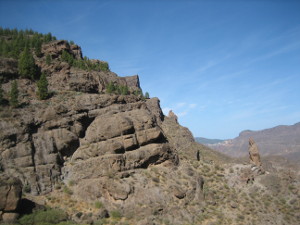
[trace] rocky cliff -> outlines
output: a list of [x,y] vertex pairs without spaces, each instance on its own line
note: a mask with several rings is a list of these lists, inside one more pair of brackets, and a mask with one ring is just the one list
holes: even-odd
[[[168,129],[157,98],[146,99],[138,95],[128,95],[106,94],[106,89],[109,83],[121,86],[127,86],[131,93],[140,89],[138,76],[124,77],[118,77],[115,73],[108,71],[91,71],[77,68],[62,60],[62,55],[64,51],[71,55],[76,59],[82,60],[82,54],[79,46],[71,45],[65,41],[55,41],[42,45],[42,53],[41,57],[35,56],[35,61],[41,72],[46,73],[52,95],[49,99],[43,101],[36,99],[36,81],[17,77],[17,61],[13,59],[3,59],[1,66],[2,86],[7,97],[13,80],[17,81],[20,92],[20,107],[14,108],[6,106],[1,110],[0,131],[0,165],[2,173],[20,180],[27,195],[34,196],[57,195],[57,187],[64,186],[64,190],[70,194],[70,200],[92,204],[99,201],[107,211],[119,210],[123,216],[129,217],[135,215],[147,221],[154,215],[167,217],[171,221],[193,221],[201,206],[195,214],[182,207],[192,203],[201,205],[203,198],[203,180],[199,173],[184,164],[180,164],[178,155],[179,143],[171,143],[168,137]],[[76,214],[79,209],[67,209],[72,214]],[[85,215],[90,212],[88,208],[81,209]],[[51,63],[46,63],[46,58],[49,54],[51,58]],[[188,142],[193,141],[192,135],[188,133]],[[93,64],[102,62],[98,60],[92,60]],[[178,212],[178,216],[174,217],[173,212]]]
[[[64,41],[52,41],[41,46],[41,54],[37,55],[33,53],[37,67],[48,77],[50,96],[45,100],[39,100],[36,95],[37,83],[34,79],[21,78],[18,73],[18,60],[11,58],[0,58],[0,76],[5,99],[2,103],[0,113],[0,220],[11,222],[20,215],[28,213],[28,204],[32,207],[39,205],[58,209],[67,213],[67,218],[75,223],[94,224],[256,224],[296,224],[299,216],[299,174],[290,171],[286,180],[268,171],[276,171],[272,166],[264,175],[253,172],[250,164],[241,164],[228,157],[195,142],[190,131],[178,123],[176,114],[172,113],[168,116],[163,115],[158,98],[146,98],[142,96],[138,76],[120,77],[106,68],[100,67],[106,62],[82,58],[81,48]],[[13,108],[8,105],[10,87],[13,81],[17,82],[19,89],[19,107]],[[108,88],[112,83],[117,87],[127,87],[129,91],[123,94],[116,92],[108,93]],[[28,224],[30,214],[19,219],[20,224]],[[65,54],[72,57],[73,63],[63,60]],[[41,216],[32,220],[32,224],[40,224]],[[277,196],[287,199],[284,203],[275,201]],[[259,201],[262,197],[271,203],[268,205]],[[249,210],[254,211],[256,216],[252,218]],[[26,204],[19,204],[24,198]],[[45,216],[51,212],[43,211]],[[64,214],[61,220],[67,220]],[[289,208],[291,213],[285,213]],[[254,200],[248,201],[250,197]]]

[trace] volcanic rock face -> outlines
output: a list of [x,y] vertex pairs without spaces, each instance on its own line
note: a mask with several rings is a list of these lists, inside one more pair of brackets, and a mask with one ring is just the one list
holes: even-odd
[[[140,89],[139,76],[120,77],[109,71],[79,69],[62,60],[62,52],[66,51],[77,60],[82,60],[82,53],[79,46],[71,45],[65,41],[55,41],[42,46],[42,56],[34,56],[37,66],[46,74],[51,94],[49,99],[41,101],[36,98],[36,81],[22,78],[18,78],[17,61],[10,59],[1,60],[0,77],[3,82],[2,87],[7,98],[13,79],[17,81],[20,93],[19,98],[22,107],[14,109],[5,106],[0,111],[0,173],[8,177],[16,177],[19,185],[1,184],[1,203],[2,219],[8,222],[14,220],[18,215],[16,211],[22,187],[28,198],[39,205],[45,204],[67,210],[71,218],[81,223],[87,223],[110,216],[113,211],[117,211],[127,218],[132,218],[135,224],[162,224],[164,219],[173,224],[193,223],[201,213],[204,205],[204,180],[197,167],[200,163],[199,147],[188,129],[180,126],[176,115],[164,116],[157,98],[145,99],[132,93]],[[106,87],[111,82],[120,87],[127,86],[130,91],[129,95],[106,94]],[[64,203],[80,202],[87,207],[82,206],[63,208]],[[97,212],[93,211],[93,217],[89,216],[91,212],[91,205],[98,203],[103,206]],[[89,63],[99,64],[104,62],[90,59]],[[50,200],[56,199],[57,205]],[[47,55],[51,62],[46,62]],[[191,165],[194,160],[196,164]]]
[[[181,143],[173,143],[168,126],[180,126],[174,121],[164,122],[164,118],[157,98],[142,100],[134,95],[122,96],[118,95],[78,93],[73,92],[66,94],[57,94],[49,100],[12,111],[11,115],[0,120],[0,150],[1,168],[6,175],[18,177],[29,190],[32,195],[42,195],[54,191],[56,185],[62,183],[75,183],[72,187],[74,198],[87,202],[101,201],[108,210],[113,210],[117,207],[125,215],[131,215],[135,213],[145,217],[159,212],[167,216],[169,212],[175,210],[185,215],[179,221],[193,221],[193,212],[188,212],[181,208],[185,204],[193,202],[201,204],[203,197],[203,180],[198,173],[184,164],[180,165],[176,147]],[[179,139],[182,143],[187,143],[193,136],[186,130],[184,135]],[[174,201],[180,201],[176,207],[170,204]],[[147,209],[139,206],[147,204]],[[173,217],[169,217],[170,221],[175,221]]]
[[258,148],[256,144],[252,138],[250,138],[249,141],[249,153],[250,163],[258,167],[261,167],[262,164],[261,163],[260,156]]
[[[1,132],[1,166],[8,174],[17,174],[24,183],[31,183],[33,193],[41,193],[52,190],[54,183],[60,179],[61,171],[65,159],[73,161],[86,160],[92,161],[94,157],[102,157],[102,161],[117,162],[113,167],[116,171],[143,167],[147,167],[151,164],[159,163],[169,160],[176,162],[176,155],[169,146],[157,123],[159,119],[155,117],[147,107],[147,102],[139,102],[135,96],[118,96],[81,94],[77,96],[69,96],[68,101],[59,98],[63,96],[54,97],[51,105],[43,104],[38,107],[30,107],[18,110],[16,115],[20,119],[16,121],[13,117],[0,120]],[[99,170],[102,174],[111,167]],[[103,164],[103,168],[110,164]],[[89,176],[86,172],[80,172],[85,174]]]

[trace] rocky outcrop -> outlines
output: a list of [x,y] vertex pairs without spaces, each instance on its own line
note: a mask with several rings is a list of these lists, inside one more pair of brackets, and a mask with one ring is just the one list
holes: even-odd
[[74,56],[75,59],[82,59],[82,53],[81,48],[77,45],[70,45],[67,41],[63,40],[56,40],[58,41],[53,41],[47,44],[44,44],[42,47],[42,53],[45,55],[50,55],[52,59],[54,59],[60,57],[63,51],[65,51],[69,53]]
[[[71,45],[66,41],[61,40],[59,41],[54,41],[43,45],[42,48],[43,57],[41,58],[36,57],[36,64],[40,67],[42,72],[49,74],[47,78],[50,86],[49,89],[56,91],[74,91],[88,93],[100,93],[105,92],[107,84],[111,82],[121,86],[128,86],[131,91],[138,90],[140,89],[139,79],[138,75],[125,77],[120,77],[116,74],[112,72],[108,71],[95,71],[85,70],[71,66],[67,63],[61,60],[62,51],[66,51],[76,59],[78,60],[82,60],[82,55],[81,48],[76,45]],[[97,65],[104,62],[99,60],[90,60],[90,63]],[[46,56],[50,56],[52,60],[50,64],[46,64]]]
[[[0,150],[1,168],[5,174],[18,177],[31,195],[42,195],[52,192],[58,183],[75,183],[72,188],[74,198],[89,202],[101,201],[105,203],[106,209],[110,211],[118,208],[125,215],[130,215],[134,212],[145,217],[159,212],[163,215],[168,215],[175,210],[186,215],[181,220],[193,221],[193,214],[182,209],[178,206],[174,209],[171,203],[179,200],[182,207],[186,204],[201,204],[203,192],[203,180],[198,172],[184,164],[179,165],[178,151],[190,152],[183,146],[193,139],[191,133],[185,128],[163,116],[158,98],[143,100],[133,95],[125,96],[102,94],[79,94],[74,92],[55,95],[49,100],[12,111],[11,116],[0,119]],[[179,132],[173,137],[173,125]],[[191,157],[196,161],[196,152],[192,152]],[[178,218],[169,218],[175,223]],[[147,204],[147,209],[139,206]]]
[[257,146],[255,142],[252,138],[249,138],[249,147],[248,152],[249,150],[249,155],[250,163],[257,167],[261,167],[261,161],[259,151]]
[[168,117],[173,120],[177,123],[178,123],[178,118],[175,113],[171,110],[170,110],[168,114]]
[[2,220],[7,223],[14,222],[18,217],[19,216],[18,211],[18,206],[19,208],[22,192],[22,184],[20,180],[16,178],[10,177],[8,177],[2,174],[1,176],[0,174],[0,221]]
[[[199,160],[199,151],[189,130],[180,126],[176,116],[169,118],[164,116],[157,98],[147,99],[133,95],[136,90],[140,90],[139,76],[119,77],[114,73],[109,71],[90,71],[77,68],[61,60],[62,51],[66,51],[78,60],[83,59],[80,46],[72,45],[65,41],[55,41],[42,46],[42,56],[34,58],[42,72],[46,73],[49,84],[49,90],[53,91],[49,100],[39,101],[35,95],[36,83],[28,79],[18,79],[21,107],[14,109],[5,108],[6,113],[0,113],[0,170],[7,176],[15,176],[25,188],[26,194],[33,199],[37,196],[50,195],[56,191],[55,187],[68,186],[73,199],[84,202],[90,205],[100,201],[105,207],[92,218],[88,212],[71,216],[82,222],[107,217],[111,211],[117,210],[127,217],[135,215],[150,221],[154,214],[161,218],[166,217],[174,224],[181,224],[185,221],[193,222],[199,212],[195,209],[187,209],[187,204],[199,205],[199,210],[203,203],[203,179],[196,169],[179,159],[178,153],[184,152],[193,160]],[[127,86],[131,94],[125,95],[105,94],[107,84],[111,82],[119,86]],[[7,94],[13,81],[7,80],[2,87]],[[104,62],[90,59],[90,63],[98,64]],[[46,63],[46,56],[51,57],[51,62]],[[12,216],[5,213],[3,218]]]

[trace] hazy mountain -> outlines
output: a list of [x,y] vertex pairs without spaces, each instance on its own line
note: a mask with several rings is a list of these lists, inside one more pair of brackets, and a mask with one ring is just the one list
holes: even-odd
[[207,146],[224,153],[233,156],[243,156],[248,154],[248,141],[251,136],[257,144],[262,155],[277,155],[285,157],[292,160],[296,160],[300,159],[300,123],[297,123],[293,125],[282,125],[267,129],[256,131],[246,130],[241,132],[238,137],[232,139],[217,143],[211,144],[207,144]]
[[206,145],[207,144],[214,144],[219,143],[224,141],[225,140],[217,139],[210,139],[202,137],[195,137],[195,140],[199,143]]

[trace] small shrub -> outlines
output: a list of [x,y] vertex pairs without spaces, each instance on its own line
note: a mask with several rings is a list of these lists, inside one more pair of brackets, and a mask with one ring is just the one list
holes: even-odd
[[73,191],[69,188],[66,186],[65,185],[63,189],[64,193],[65,193],[69,195],[72,195],[73,193]]
[[23,189],[25,193],[30,193],[31,191],[31,186],[28,184],[26,184]]
[[56,224],[67,220],[67,215],[63,211],[56,209],[49,209],[45,211],[37,211],[31,214],[27,215],[24,216],[19,219],[19,223],[22,225],[33,225],[52,224]]
[[95,208],[99,208],[97,209],[103,208],[103,203],[99,201],[96,201],[95,204]]
[[95,225],[102,225],[107,224],[107,219],[103,218],[105,219],[102,219],[98,220],[93,223]]
[[75,185],[75,181],[74,180],[70,180],[68,183],[69,186],[74,186]]
[[122,217],[122,213],[121,215],[120,211],[116,210],[113,211],[112,210],[110,214],[113,219],[121,219]]

